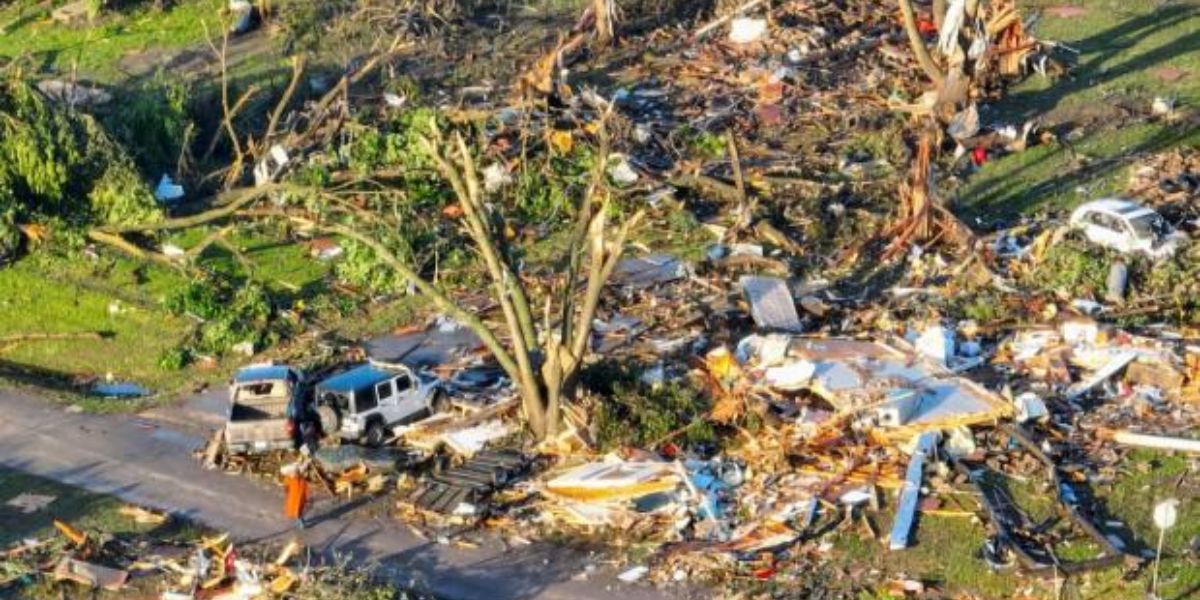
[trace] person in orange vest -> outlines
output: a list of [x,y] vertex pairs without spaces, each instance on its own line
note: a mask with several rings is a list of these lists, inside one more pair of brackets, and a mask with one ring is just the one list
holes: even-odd
[[308,484],[305,474],[306,466],[303,461],[286,465],[280,470],[284,478],[285,490],[284,517],[293,520],[298,528],[304,529],[306,525],[303,517],[308,499]]

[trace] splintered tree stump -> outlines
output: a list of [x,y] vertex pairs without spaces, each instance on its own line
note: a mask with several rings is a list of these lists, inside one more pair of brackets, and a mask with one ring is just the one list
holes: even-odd
[[931,155],[933,142],[930,133],[925,133],[918,144],[917,153],[912,165],[909,181],[900,185],[899,194],[900,205],[896,220],[885,232],[884,236],[892,240],[883,254],[884,261],[894,258],[912,243],[930,244],[940,242],[962,247],[969,246],[973,238],[971,230],[937,200],[931,180]]

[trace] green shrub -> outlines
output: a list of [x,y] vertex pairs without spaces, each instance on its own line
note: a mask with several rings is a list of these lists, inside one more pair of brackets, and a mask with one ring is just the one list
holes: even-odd
[[354,240],[347,239],[340,241],[345,253],[335,263],[333,271],[337,278],[355,288],[376,294],[394,293],[402,289],[407,282],[393,268],[380,262],[371,249]]
[[700,158],[717,159],[724,157],[727,150],[727,143],[724,137],[718,134],[696,130],[690,127],[686,126],[677,131],[679,136],[691,154]]
[[130,157],[93,118],[51,103],[24,81],[10,78],[0,81],[0,208],[12,209],[14,219],[21,220],[61,218],[66,225],[78,226],[98,223],[121,224],[149,222],[161,218],[161,211]]
[[4,265],[16,257],[21,245],[21,234],[15,222],[16,204],[0,190],[0,265]]
[[160,357],[158,361],[158,367],[165,371],[176,371],[181,369],[187,365],[191,360],[190,353],[187,348],[182,347],[168,348]]
[[1029,275],[1030,282],[1036,287],[1053,291],[1062,291],[1075,296],[1101,292],[1105,289],[1109,266],[1109,261],[1104,251],[1096,248],[1080,240],[1068,239],[1053,246],[1047,250],[1041,263]]
[[152,175],[175,172],[181,151],[185,144],[189,143],[188,134],[192,121],[189,112],[189,91],[182,83],[170,81],[160,72],[154,79],[118,93],[117,101],[109,104],[98,116],[108,130],[127,150],[142,172]]
[[586,368],[581,377],[581,383],[601,396],[594,414],[596,440],[603,449],[610,449],[621,446],[631,446],[649,449],[677,430],[684,430],[672,440],[678,444],[712,443],[716,438],[716,433],[711,423],[704,418],[710,407],[705,397],[686,382],[671,382],[656,386],[650,386],[638,381],[638,375],[643,369],[643,365],[604,360]]
[[275,318],[276,312],[269,293],[263,285],[252,281],[234,285],[223,279],[205,277],[193,281],[165,301],[166,309],[175,315],[188,315],[200,320],[196,333],[179,349],[186,353],[182,360],[177,356],[164,356],[159,364],[170,367],[194,354],[223,355],[235,345],[250,341],[257,349],[274,341],[283,333],[277,329],[285,323]]

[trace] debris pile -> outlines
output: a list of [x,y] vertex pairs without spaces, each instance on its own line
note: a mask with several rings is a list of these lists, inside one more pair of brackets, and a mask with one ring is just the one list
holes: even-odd
[[114,535],[103,531],[83,530],[63,521],[54,520],[56,533],[42,539],[27,539],[0,552],[0,590],[27,586],[38,576],[61,584],[61,593],[71,597],[83,596],[95,589],[127,595],[136,594],[168,600],[200,598],[240,599],[282,597],[304,598],[321,596],[317,584],[333,566],[303,563],[306,555],[299,541],[293,540],[268,556],[271,549],[263,546],[235,546],[228,534],[211,536],[203,535],[191,539],[170,528],[171,516],[135,506],[124,506],[118,511],[121,516],[153,528],[144,533]]
[[[1144,565],[1146,536],[1107,511],[1101,486],[1112,481],[1129,446],[1193,453],[1200,406],[1200,365],[1186,241],[1197,220],[1195,152],[1159,156],[1135,170],[1130,191],[1162,213],[1127,200],[1106,199],[1081,205],[1066,224],[1038,220],[982,236],[955,216],[940,194],[948,174],[1046,140],[1031,123],[985,125],[979,109],[1019,76],[1055,72],[1054,45],[1033,39],[1010,0],[914,4],[805,2],[751,3],[698,29],[663,28],[617,45],[588,47],[585,30],[612,20],[594,9],[528,71],[510,96],[466,93],[434,110],[392,93],[347,94],[381,62],[391,67],[401,41],[367,59],[324,96],[288,113],[289,97],[277,107],[290,131],[266,131],[225,175],[230,186],[253,175],[254,187],[232,192],[211,212],[161,226],[216,222],[234,212],[302,229],[310,255],[368,294],[418,293],[438,314],[365,345],[362,357],[314,374],[279,365],[248,365],[232,381],[229,422],[202,454],[207,465],[274,475],[284,463],[305,465],[304,474],[333,498],[380,498],[417,536],[465,546],[484,543],[488,529],[515,545],[566,534],[609,541],[625,582],[753,581],[805,586],[846,536],[897,554],[921,543],[920,515],[945,514],[984,523],[979,562],[1040,575]],[[283,593],[303,578],[285,558],[264,566],[240,562],[225,538],[204,541],[187,562],[171,562],[182,594],[229,585],[231,594]],[[113,557],[112,572],[90,569],[77,553],[56,566],[62,577],[120,589],[131,566]],[[1061,520],[1035,518],[1008,487],[1035,479]],[[924,594],[926,582],[866,579],[847,584]],[[468,240],[478,249],[490,288],[456,254]],[[1145,321],[1169,303],[1180,309],[1182,329]],[[550,260],[533,251],[560,233],[574,233]],[[197,284],[196,296],[215,309],[229,299]],[[133,246],[139,229],[109,231],[117,247]],[[662,250],[661,236],[691,251],[688,259]],[[164,176],[162,200],[188,195]],[[256,295],[246,314],[274,314]],[[477,152],[452,124],[470,123]],[[627,244],[645,214],[652,231]],[[397,238],[418,220],[421,234]],[[632,214],[612,228],[609,214]],[[326,183],[300,185],[301,174]]]

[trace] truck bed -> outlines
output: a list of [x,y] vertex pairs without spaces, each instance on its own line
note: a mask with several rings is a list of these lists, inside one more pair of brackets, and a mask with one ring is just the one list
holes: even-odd
[[290,448],[292,440],[286,428],[286,418],[289,400],[286,396],[266,395],[259,396],[248,393],[239,393],[230,408],[230,416],[225,429],[226,444],[232,452],[251,452]]

